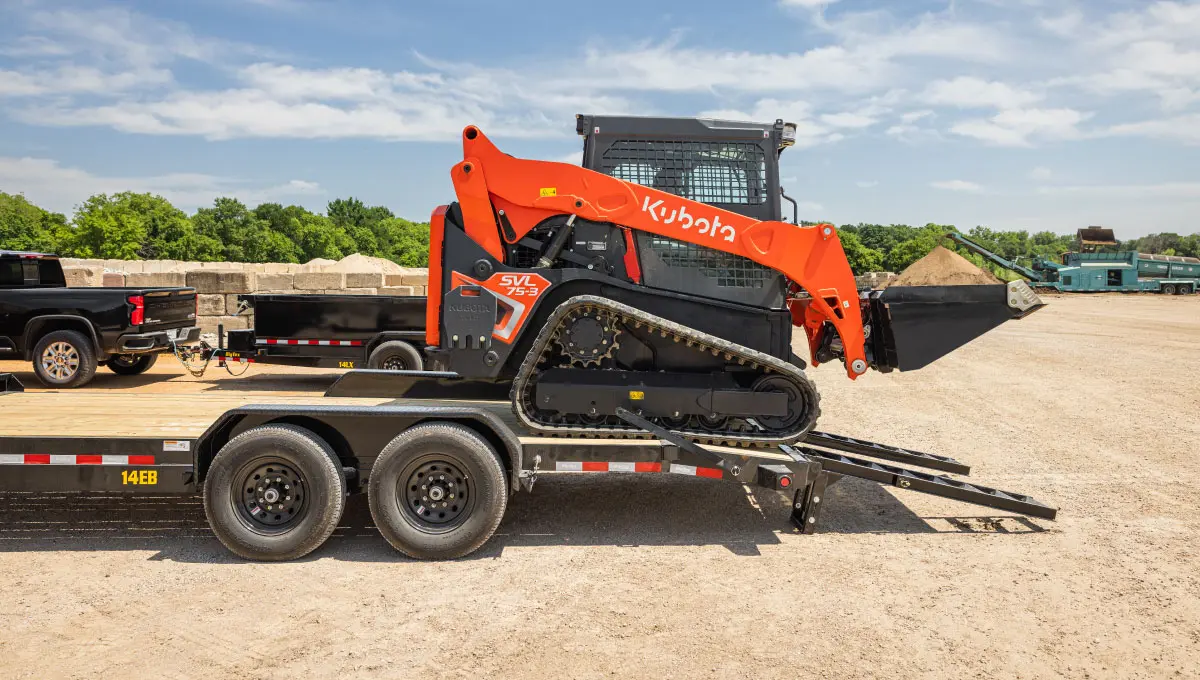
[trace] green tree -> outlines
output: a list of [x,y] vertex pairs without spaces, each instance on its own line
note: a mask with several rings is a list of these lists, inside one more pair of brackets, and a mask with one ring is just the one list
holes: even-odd
[[428,266],[429,234],[429,223],[414,223],[402,218],[392,218],[380,222],[377,228],[383,256],[403,266],[422,267]]
[[39,251],[68,255],[73,254],[73,233],[62,214],[49,212],[27,201],[23,195],[0,192],[0,248],[14,250]]
[[852,270],[856,275],[881,270],[884,262],[884,255],[881,251],[867,247],[863,244],[858,235],[852,232],[839,230],[839,236],[842,246]]
[[201,208],[192,219],[198,233],[224,244],[224,260],[234,262],[298,262],[301,252],[295,241],[283,233],[273,231],[268,221],[259,218],[237,199],[224,197],[215,199],[213,208]]

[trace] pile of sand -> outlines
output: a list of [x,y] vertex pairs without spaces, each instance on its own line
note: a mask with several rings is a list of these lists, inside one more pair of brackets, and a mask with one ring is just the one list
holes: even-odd
[[886,284],[888,286],[936,286],[994,284],[1003,282],[990,273],[982,270],[958,254],[941,246],[937,246],[929,254],[912,264],[897,277]]
[[367,256],[356,253],[350,255],[335,263],[331,262],[327,265],[322,267],[320,271],[333,272],[400,274],[405,272],[403,267],[387,259]]

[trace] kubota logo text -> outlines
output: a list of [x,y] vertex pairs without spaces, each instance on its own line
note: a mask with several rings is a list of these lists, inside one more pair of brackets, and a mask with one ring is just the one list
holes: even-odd
[[694,226],[698,228],[698,233],[713,238],[719,236],[728,242],[735,242],[736,232],[733,226],[721,224],[718,216],[714,215],[711,220],[707,218],[695,218],[687,212],[686,207],[682,205],[677,208],[672,208],[668,216],[668,207],[664,205],[664,199],[659,199],[651,204],[649,195],[644,200],[642,210],[650,215],[653,220],[668,225],[678,222],[683,230],[689,230]]

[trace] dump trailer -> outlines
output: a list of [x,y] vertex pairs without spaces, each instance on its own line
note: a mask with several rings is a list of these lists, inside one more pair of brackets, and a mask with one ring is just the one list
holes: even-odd
[[422,296],[247,294],[238,296],[243,309],[253,310],[253,328],[219,333],[218,346],[211,354],[221,363],[259,363],[342,369],[424,370],[424,327],[426,299]]
[[[1044,305],[1025,283],[939,287],[902,287],[859,293],[834,227],[783,221],[777,158],[795,140],[795,126],[704,120],[578,116],[588,168],[505,155],[474,125],[462,132],[463,159],[450,170],[458,201],[437,207],[431,216],[429,285],[425,313],[426,371],[357,370],[343,374],[318,404],[240,405],[217,414],[203,427],[148,439],[110,435],[0,437],[0,457],[15,467],[0,481],[20,490],[140,490],[143,482],[164,491],[203,491],[209,523],[227,548],[248,559],[290,559],[316,549],[336,527],[346,492],[366,491],[375,525],[395,548],[417,558],[454,558],[475,551],[497,529],[509,495],[550,471],[671,473],[761,485],[790,495],[794,518],[807,532],[815,528],[827,485],[847,475],[1050,519],[1057,511],[1027,496],[964,482],[967,466],[945,457],[818,431],[819,393],[803,371],[809,364],[838,363],[851,380],[868,371],[917,370],[1006,321],[1026,316]],[[43,413],[51,396],[12,394],[7,403]],[[71,471],[35,469],[41,462],[77,467]],[[805,357],[793,352],[793,332]]]

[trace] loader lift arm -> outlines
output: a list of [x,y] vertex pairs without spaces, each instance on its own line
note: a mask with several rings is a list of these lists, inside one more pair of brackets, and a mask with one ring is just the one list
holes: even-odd
[[791,300],[794,322],[805,329],[814,366],[827,329],[832,326],[840,338],[847,373],[852,380],[868,369],[861,304],[852,272],[833,225],[802,226],[783,222],[763,221],[565,163],[519,159],[502,152],[475,126],[467,126],[463,132],[464,160],[453,167],[451,173],[467,234],[494,258],[504,260],[504,243],[516,243],[543,221],[559,215],[570,215],[692,243],[740,256],[779,272],[809,294],[809,298]]

